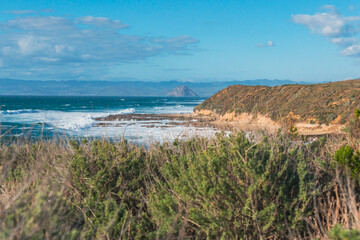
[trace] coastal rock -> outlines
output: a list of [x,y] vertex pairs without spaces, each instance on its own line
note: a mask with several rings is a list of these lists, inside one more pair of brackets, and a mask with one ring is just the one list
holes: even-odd
[[173,90],[166,94],[167,97],[198,97],[198,95],[192,90],[188,87],[183,85],[175,88]]

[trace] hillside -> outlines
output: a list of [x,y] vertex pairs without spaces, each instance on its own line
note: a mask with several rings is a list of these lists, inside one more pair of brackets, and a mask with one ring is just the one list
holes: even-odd
[[235,116],[246,113],[265,116],[275,121],[283,120],[295,122],[300,122],[312,124],[326,124],[333,123],[344,124],[350,119],[356,108],[360,108],[360,79],[352,80],[322,84],[302,85],[287,85],[271,87],[261,86],[249,86],[237,85],[231,86],[217,93],[201,104],[194,109],[195,112],[211,112],[217,115],[223,116],[230,113]]

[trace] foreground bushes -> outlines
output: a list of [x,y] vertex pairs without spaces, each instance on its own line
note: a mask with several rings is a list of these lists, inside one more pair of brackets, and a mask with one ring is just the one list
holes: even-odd
[[357,143],[342,139],[320,139],[311,143],[295,142],[285,136],[265,137],[260,141],[250,141],[242,132],[228,136],[220,134],[214,139],[193,139],[186,141],[176,141],[172,144],[155,145],[147,149],[129,144],[125,141],[114,143],[98,140],[91,142],[38,142],[31,144],[16,144],[9,146],[0,146],[0,239],[162,239],[184,238],[209,239],[306,239],[320,238],[345,239],[359,239],[360,222],[359,205],[359,177],[360,163]]

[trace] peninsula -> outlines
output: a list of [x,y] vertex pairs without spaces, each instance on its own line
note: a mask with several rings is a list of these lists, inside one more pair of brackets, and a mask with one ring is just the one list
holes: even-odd
[[295,128],[300,135],[311,135],[336,134],[342,133],[343,129],[353,116],[356,109],[360,107],[360,79],[321,84],[301,85],[298,84],[269,87],[265,86],[254,86],[234,85],[226,88],[211,97],[201,104],[195,107],[193,114],[180,114],[176,115],[170,114],[154,115],[156,114],[122,115],[113,115],[103,118],[96,119],[103,121],[105,120],[110,121],[135,117],[135,120],[148,120],[171,119],[182,120],[182,123],[176,124],[193,125],[199,127],[214,127],[225,130],[241,130],[245,131],[260,130],[266,130],[271,132],[275,132],[280,128],[290,129]]

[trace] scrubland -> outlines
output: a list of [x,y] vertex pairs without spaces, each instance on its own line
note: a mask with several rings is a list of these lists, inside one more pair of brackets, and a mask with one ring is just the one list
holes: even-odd
[[220,132],[215,138],[195,138],[187,140],[176,140],[172,143],[154,144],[145,148],[124,141],[114,142],[104,140],[80,141],[50,140],[4,143],[0,147],[0,239],[317,239],[360,239],[360,159],[358,138],[351,134],[320,137],[311,141],[294,134],[280,131],[272,135],[263,133],[262,138],[256,140],[242,132],[235,132],[229,135]]

